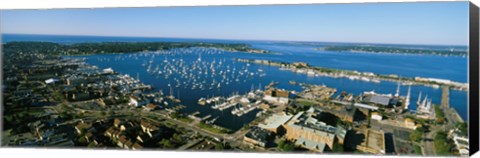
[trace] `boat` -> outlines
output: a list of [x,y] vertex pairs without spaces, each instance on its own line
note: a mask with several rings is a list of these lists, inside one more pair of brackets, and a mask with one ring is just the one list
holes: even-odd
[[198,100],[198,104],[204,106],[206,103],[206,99],[205,98],[201,98]]
[[295,81],[291,80],[288,82],[292,85],[295,85],[297,83]]

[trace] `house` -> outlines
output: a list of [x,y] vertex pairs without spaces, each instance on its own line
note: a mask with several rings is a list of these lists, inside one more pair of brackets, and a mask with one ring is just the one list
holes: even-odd
[[157,109],[157,105],[149,103],[149,105],[148,103],[145,107],[144,105],[144,110],[148,111],[152,111]]
[[95,140],[92,132],[87,132],[89,133],[86,133],[84,137],[85,139],[88,143]]
[[118,138],[117,145],[118,147],[123,148],[124,148],[125,144],[125,142],[126,144],[128,140],[126,136],[122,135]]
[[127,149],[131,149],[133,145],[133,142],[131,140],[127,140],[124,144],[124,147],[122,148]]
[[142,120],[140,124],[141,124],[141,128],[143,132],[147,134],[151,137],[153,136],[152,133],[153,132],[157,130],[159,130],[159,128],[143,120]]
[[119,128],[119,127],[122,122],[120,119],[116,118],[114,120],[114,124],[113,122],[114,127]]
[[149,139],[150,139],[152,138],[148,135],[143,135],[145,134],[141,135],[138,135],[136,138],[137,141],[144,143]]
[[112,139],[119,139],[120,135],[121,137],[122,131],[117,129],[118,128],[112,127],[108,128],[105,132],[104,135],[111,138]]
[[143,148],[143,146],[136,142],[136,143],[133,144],[132,149],[135,150],[139,150]]
[[75,127],[75,129],[78,134],[82,134],[86,132],[90,127],[91,129],[91,125],[83,122],[78,123]]
[[129,99],[130,99],[128,105],[132,106],[137,107],[139,106],[138,99],[139,98],[131,96]]

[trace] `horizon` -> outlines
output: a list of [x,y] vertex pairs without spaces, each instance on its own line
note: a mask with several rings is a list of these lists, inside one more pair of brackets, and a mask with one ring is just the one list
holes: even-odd
[[[430,44],[408,43],[374,43],[360,42],[338,41],[339,42],[333,41],[295,41],[279,40],[257,39],[232,39],[212,38],[208,38],[186,37],[169,37],[135,36],[120,36],[98,35],[86,35],[64,34],[33,34],[13,33],[0,33],[2,36],[2,43],[4,43],[3,38],[4,35],[9,35],[32,36],[68,36],[91,37],[98,37],[121,38],[138,38],[161,39],[181,39],[204,40],[215,40],[238,41],[251,41],[274,42],[287,42],[310,43],[330,43],[353,44],[362,44],[385,45],[397,45],[402,46],[400,45],[409,46],[441,46],[464,47],[469,47],[469,44],[465,45],[459,45],[437,44]],[[33,40],[24,40],[18,41],[14,40],[9,42],[28,42]],[[127,41],[103,41],[106,42],[129,42]],[[48,40],[39,40],[39,42],[48,42]],[[95,43],[93,42],[84,42],[87,43]],[[155,41],[148,41],[151,42],[157,42]],[[51,43],[56,43],[55,41]]]
[[363,43],[407,44],[426,45],[468,45],[468,2],[406,2],[405,3],[313,4],[281,5],[219,6],[178,7],[117,8],[73,9],[23,10],[2,10],[0,16],[2,32],[9,34],[31,34],[97,36],[146,37],[218,39],[279,41],[305,41]]

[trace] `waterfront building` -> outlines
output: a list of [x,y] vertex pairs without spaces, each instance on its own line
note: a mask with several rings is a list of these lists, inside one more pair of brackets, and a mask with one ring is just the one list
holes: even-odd
[[272,104],[277,104],[284,105],[288,104],[289,100],[290,91],[277,89],[270,88],[270,89],[265,90],[263,100],[264,100]]

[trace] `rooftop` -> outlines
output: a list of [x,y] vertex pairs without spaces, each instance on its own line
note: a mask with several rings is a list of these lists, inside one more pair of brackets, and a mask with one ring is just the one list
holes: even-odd
[[307,111],[305,112],[300,112],[295,115],[288,124],[293,127],[302,128],[308,128],[305,130],[314,130],[321,131],[329,133],[335,133],[336,129],[335,127],[328,125],[324,122],[319,121],[315,118],[313,116],[321,113],[320,109],[316,109],[312,107]]
[[250,132],[249,132],[244,136],[255,140],[256,140],[260,142],[267,142],[267,140],[271,135],[271,133],[270,132],[265,130],[258,127],[253,127]]
[[279,128],[277,127],[281,126],[291,119],[294,116],[290,115],[286,115],[285,113],[280,113],[282,114],[274,114],[266,119],[266,120],[258,125],[258,127],[265,129]]

